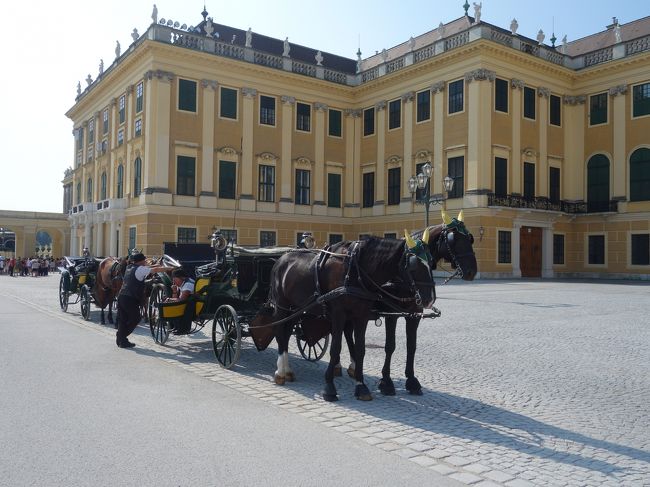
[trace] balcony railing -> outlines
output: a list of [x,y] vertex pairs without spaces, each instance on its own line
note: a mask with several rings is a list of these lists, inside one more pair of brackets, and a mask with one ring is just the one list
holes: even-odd
[[554,211],[575,214],[580,214],[606,212],[618,212],[618,201],[587,202],[581,201],[569,201],[565,200],[553,201],[546,197],[533,197],[531,198],[518,195],[497,195],[493,193],[488,193],[488,206],[498,206],[512,208],[535,209],[539,210]]

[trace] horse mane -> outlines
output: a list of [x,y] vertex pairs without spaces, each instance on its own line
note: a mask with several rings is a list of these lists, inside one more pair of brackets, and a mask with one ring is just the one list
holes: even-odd
[[[427,227],[429,230],[429,242],[433,242],[433,241],[438,239],[442,233],[446,225],[444,223],[436,225]],[[421,239],[425,229],[421,229],[412,233],[412,237]]]
[[360,258],[364,269],[368,274],[373,274],[384,268],[392,268],[397,265],[403,254],[404,248],[404,241],[400,239],[381,238],[374,236],[370,236],[361,240],[362,247],[361,248]]

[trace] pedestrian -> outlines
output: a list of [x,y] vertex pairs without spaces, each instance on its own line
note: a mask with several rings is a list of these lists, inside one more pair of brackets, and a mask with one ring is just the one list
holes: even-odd
[[140,305],[144,297],[145,285],[144,281],[150,273],[167,272],[174,270],[174,268],[161,266],[151,267],[146,265],[144,254],[138,253],[130,257],[130,263],[126,269],[121,289],[118,298],[117,313],[118,311],[118,327],[116,335],[116,343],[119,348],[130,348],[136,345],[128,340],[128,336],[134,331],[141,319]]
[[5,262],[5,258],[4,257],[0,257],[0,275],[4,273]]
[[9,261],[8,269],[8,273],[10,277],[13,277],[14,275],[14,269],[16,264],[16,260],[15,257],[11,257]]

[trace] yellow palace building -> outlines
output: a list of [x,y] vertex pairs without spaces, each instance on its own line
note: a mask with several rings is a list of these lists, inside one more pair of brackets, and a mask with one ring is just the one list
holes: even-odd
[[[543,31],[534,40],[518,34],[516,20],[506,29],[467,15],[370,57],[350,59],[214,22],[204,10],[196,27],[157,17],[141,36],[134,30],[132,43],[122,52],[118,43],[115,60],[93,80],[90,75],[67,114],[74,124],[74,164],[64,173],[64,198],[71,228],[71,254],[88,245],[94,255],[124,255],[134,246],[151,255],[161,254],[163,242],[205,242],[215,228],[242,245],[293,245],[304,231],[312,232],[318,245],[368,234],[392,237],[425,225],[425,189],[415,191],[415,177],[431,167],[430,180],[423,174],[419,181],[429,184],[431,225],[439,223],[441,207],[454,217],[463,208],[466,224],[473,233],[481,277],[601,277],[649,279],[650,269],[650,16],[622,25],[616,19],[601,32],[572,42],[546,43]],[[454,183],[449,191],[442,185],[446,176]]]

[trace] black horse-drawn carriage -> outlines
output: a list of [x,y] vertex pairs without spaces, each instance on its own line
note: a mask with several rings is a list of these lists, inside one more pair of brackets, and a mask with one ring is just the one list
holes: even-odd
[[84,256],[68,256],[64,257],[63,266],[59,267],[60,274],[59,291],[59,303],[63,312],[67,311],[69,305],[80,303],[81,313],[84,319],[88,320],[90,316],[90,309],[93,298],[91,292],[95,282],[100,259],[86,255]]

